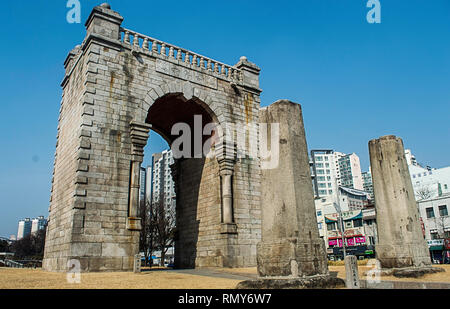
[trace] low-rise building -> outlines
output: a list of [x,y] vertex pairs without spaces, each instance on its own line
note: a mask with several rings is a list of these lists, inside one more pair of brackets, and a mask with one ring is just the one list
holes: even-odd
[[342,214],[346,253],[355,255],[361,258],[371,258],[375,257],[375,246],[377,238],[376,215],[374,205],[369,203],[365,200],[362,207],[358,204],[356,208],[350,201],[353,194],[346,195],[348,188],[344,188],[343,195],[341,195],[340,205],[337,204],[338,201],[332,196],[323,197],[315,200],[316,210],[319,232],[324,241],[329,260],[343,259],[342,236],[339,215]]
[[450,195],[444,195],[432,198],[424,199],[417,202],[423,226],[424,238],[427,240],[430,251],[430,255],[433,261],[448,263],[450,262],[450,248],[447,248],[450,241],[450,219],[449,215],[450,201]]

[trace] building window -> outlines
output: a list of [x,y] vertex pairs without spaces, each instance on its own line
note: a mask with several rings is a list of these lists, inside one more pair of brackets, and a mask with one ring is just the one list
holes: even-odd
[[430,232],[431,238],[433,240],[439,239],[439,236],[437,232]]
[[433,208],[431,206],[430,208],[426,208],[426,212],[427,218],[433,218],[435,217]]
[[439,206],[439,213],[441,217],[446,216],[448,216],[448,212],[447,207],[446,205],[441,205],[443,206]]
[[362,225],[362,219],[355,219],[357,220],[353,220],[353,227],[361,227]]
[[332,231],[336,230],[336,222],[331,222],[333,223],[327,223],[327,229],[328,231]]

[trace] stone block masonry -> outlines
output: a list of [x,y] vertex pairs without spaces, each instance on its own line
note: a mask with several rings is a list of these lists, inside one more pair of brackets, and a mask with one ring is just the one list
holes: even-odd
[[[243,57],[234,67],[193,52],[121,27],[124,18],[105,4],[94,8],[86,23],[86,36],[83,43],[70,52],[65,62],[66,74],[62,82],[63,94],[60,111],[53,177],[49,220],[43,265],[44,270],[66,272],[69,260],[80,260],[81,272],[102,271],[133,271],[134,257],[138,252],[140,222],[136,196],[139,186],[136,173],[143,159],[143,151],[149,129],[154,129],[171,143],[171,133],[156,126],[159,121],[172,126],[175,118],[189,120],[194,114],[170,114],[163,109],[174,104],[194,104],[217,124],[258,122],[258,113],[260,105],[259,68]],[[256,265],[256,245],[261,240],[260,177],[259,158],[245,159],[223,155],[219,158],[187,159],[179,160],[176,184],[178,190],[177,207],[178,237],[176,243],[176,264],[180,267],[244,267]],[[235,145],[224,143],[223,152],[236,154]]]

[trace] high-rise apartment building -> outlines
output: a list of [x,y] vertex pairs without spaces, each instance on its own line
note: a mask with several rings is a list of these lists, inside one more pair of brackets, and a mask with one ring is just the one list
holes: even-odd
[[360,161],[358,156],[354,153],[342,156],[338,161],[339,162],[340,180],[341,186],[348,188],[351,188],[359,190],[363,190],[363,182]]
[[338,186],[350,188],[359,190],[363,190],[363,182],[359,158],[356,154],[346,154],[332,150],[312,150],[310,159],[311,171],[315,196],[318,197],[336,195]]
[[32,221],[31,229],[31,233],[35,233],[39,231],[44,229],[47,223],[47,220],[42,216],[37,217],[39,218],[34,218]]
[[40,216],[31,220],[30,218],[23,219],[25,220],[20,220],[18,226],[17,240],[19,240],[31,234],[33,234],[39,231],[40,230],[45,229],[47,223],[47,219],[46,219],[42,216]]
[[27,219],[21,220],[19,222],[18,227],[17,240],[19,240],[31,234],[32,224],[32,222],[30,218],[25,218]]
[[373,186],[373,182],[370,167],[368,172],[363,172],[362,175],[363,183],[363,187],[364,191],[368,193],[371,200],[374,200]]
[[151,182],[152,186],[151,193],[151,199],[153,203],[158,203],[161,199],[166,207],[175,207],[176,201],[175,187],[171,172],[171,166],[174,162],[173,155],[171,150],[168,150],[161,153],[154,154],[152,160],[152,177]]

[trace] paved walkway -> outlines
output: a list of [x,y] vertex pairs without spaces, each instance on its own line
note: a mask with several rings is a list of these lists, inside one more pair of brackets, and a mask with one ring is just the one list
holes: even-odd
[[177,269],[173,270],[168,270],[169,272],[173,272],[183,274],[188,274],[193,275],[210,277],[237,280],[247,280],[256,279],[257,275],[255,274],[241,273],[233,273],[232,269],[228,271],[228,270],[224,271],[224,270],[220,271],[212,269]]

